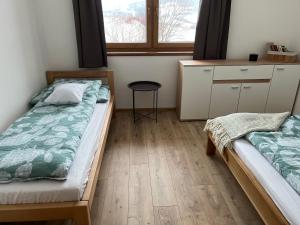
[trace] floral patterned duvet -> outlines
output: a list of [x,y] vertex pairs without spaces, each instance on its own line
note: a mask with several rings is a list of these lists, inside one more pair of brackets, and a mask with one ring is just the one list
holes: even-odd
[[93,81],[87,89],[84,95],[83,100],[80,104],[74,105],[45,105],[41,101],[23,116],[14,122],[4,133],[0,134],[0,183],[6,183],[14,181],[25,181],[39,179],[51,179],[62,180],[66,179],[69,170],[71,166],[82,136],[92,115],[96,103],[99,90],[101,84],[97,81]]
[[280,131],[276,132],[253,132],[247,135],[246,139],[247,138],[256,148],[272,165],[285,179],[296,191],[300,195],[300,115],[295,115],[297,116],[292,116],[288,119],[285,122],[281,127]]

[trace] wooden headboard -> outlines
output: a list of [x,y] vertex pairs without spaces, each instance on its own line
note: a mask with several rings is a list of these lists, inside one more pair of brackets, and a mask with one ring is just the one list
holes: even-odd
[[94,79],[99,79],[103,80],[103,79],[107,80],[107,83],[110,87],[111,96],[115,94],[114,84],[113,71],[107,70],[77,70],[75,71],[48,71],[46,72],[47,80],[48,85],[52,84],[55,80],[56,79],[91,79],[96,80]]

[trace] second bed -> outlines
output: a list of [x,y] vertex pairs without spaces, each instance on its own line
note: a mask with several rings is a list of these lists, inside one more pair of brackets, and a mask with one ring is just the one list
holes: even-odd
[[296,225],[300,225],[300,198],[298,194],[274,168],[260,153],[251,143],[244,139],[240,139],[234,142],[234,149],[236,153],[243,162],[253,174],[263,187],[287,220],[291,224]]

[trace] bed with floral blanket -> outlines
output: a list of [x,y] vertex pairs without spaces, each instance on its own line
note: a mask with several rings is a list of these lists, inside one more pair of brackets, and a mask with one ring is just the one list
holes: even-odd
[[246,138],[253,145],[281,175],[293,188],[300,195],[300,115],[296,115],[290,117],[284,122],[279,131],[273,132],[253,132],[247,135]]
[[[101,125],[102,129],[100,133],[96,135],[97,141],[97,149],[91,164],[90,170],[88,176],[86,185],[81,198],[78,200],[62,202],[26,204],[26,203],[10,205],[11,204],[0,205],[0,223],[13,222],[36,221],[47,221],[71,219],[78,225],[91,225],[91,208],[92,206],[99,174],[104,153],[110,125],[113,113],[114,112],[115,98],[113,71],[100,69],[90,69],[86,70],[80,69],[82,70],[70,71],[47,71],[47,82],[50,87],[57,79],[71,79],[88,80],[92,81],[97,80],[102,80],[109,88],[109,99],[108,99],[106,112],[103,116],[103,124]],[[95,97],[89,97],[90,101],[86,104],[93,106]],[[20,186],[25,185],[32,182],[19,182]],[[44,182],[48,181],[50,186],[54,181],[50,180],[44,180]],[[46,109],[43,107],[36,105],[32,110],[36,109],[40,107]],[[64,184],[66,180],[54,183],[59,183]],[[75,112],[69,112],[69,116],[74,113]],[[38,179],[33,182],[40,182]],[[10,185],[8,184],[0,184],[1,185]],[[56,112],[52,111],[53,115]]]
[[[269,118],[266,122],[271,126],[275,126],[271,129],[261,128],[258,129],[254,123],[255,127],[250,129],[239,121],[231,123],[229,120],[225,123],[222,122],[222,118],[210,122],[206,127],[208,138],[206,154],[212,156],[218,151],[231,172],[261,217],[265,224],[280,225],[284,224],[286,225],[291,224],[291,215],[294,216],[298,208],[295,208],[287,213],[286,203],[291,199],[289,190],[294,190],[295,195],[300,194],[300,115],[289,116],[285,113],[279,117],[283,119],[276,119],[277,123],[270,123]],[[285,181],[287,186],[272,188],[272,178],[275,178],[273,171]],[[270,167],[275,170],[267,170],[262,173],[254,168],[267,168],[267,166],[260,165],[252,166],[264,162]],[[229,128],[229,138],[225,138],[225,142],[220,141],[219,137],[223,135],[225,130],[228,135],[228,126]],[[252,150],[267,160],[259,161],[255,161],[254,154]],[[289,200],[283,202],[279,199],[284,199],[283,190],[287,191],[285,193]],[[246,123],[259,119],[259,115],[252,114],[254,117]],[[241,131],[244,135],[231,135]],[[235,145],[231,147],[229,143],[235,141]],[[223,129],[217,129],[221,125],[226,127]],[[276,196],[277,192],[281,194],[280,197]],[[267,176],[269,180],[263,180]],[[242,115],[248,117],[247,113]],[[234,119],[236,115],[229,119]],[[267,118],[269,115],[264,114]],[[220,146],[223,148],[221,152]],[[238,147],[236,142],[239,142]],[[239,149],[234,148],[239,147]]]
[[0,135],[0,183],[6,183],[14,181],[26,181],[40,179],[49,179],[62,180],[66,179],[69,170],[71,166],[82,136],[92,115],[98,96],[101,82],[97,81],[89,81],[89,85],[84,94],[82,102],[76,105],[46,105],[40,100],[36,105],[23,116],[14,122],[5,132]]

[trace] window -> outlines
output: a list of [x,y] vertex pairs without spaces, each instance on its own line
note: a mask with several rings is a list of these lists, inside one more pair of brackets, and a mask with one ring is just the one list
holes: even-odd
[[159,42],[164,43],[181,42],[185,43],[186,42],[194,43],[196,25],[197,21],[198,13],[199,0],[160,0],[159,3],[159,18],[158,16],[159,22]]
[[115,0],[102,0],[107,47],[111,51],[179,51],[192,50],[195,36],[195,32],[199,9],[199,7],[201,0]]
[[147,43],[146,32],[146,23],[147,19],[146,12],[146,4],[145,0],[127,0],[123,1],[117,0],[104,0],[103,2],[106,40],[109,43]]

